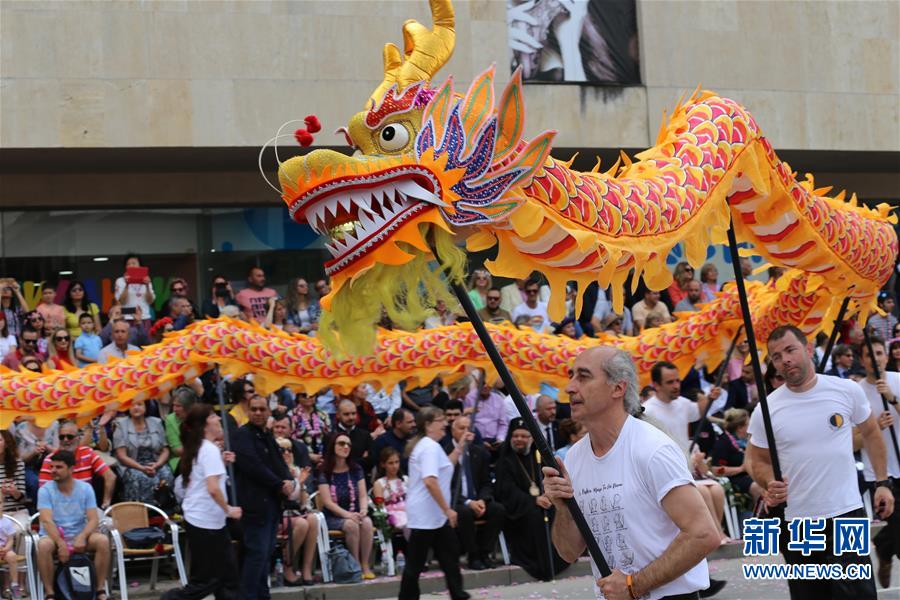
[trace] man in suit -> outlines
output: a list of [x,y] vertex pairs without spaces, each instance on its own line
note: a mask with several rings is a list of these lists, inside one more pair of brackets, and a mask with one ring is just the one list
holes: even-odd
[[405,448],[415,429],[415,418],[410,411],[401,407],[396,409],[391,416],[391,429],[374,439],[372,453],[372,465],[377,465],[380,460],[382,450],[388,447],[395,449],[401,457],[401,468],[403,473],[408,473],[408,459],[405,455]]
[[267,428],[270,411],[267,398],[260,395],[253,395],[248,402],[249,421],[239,428],[234,438],[236,488],[238,492],[238,503],[244,512],[240,521],[243,537],[244,557],[241,575],[241,598],[252,600],[268,600],[270,596],[268,582],[270,559],[274,549],[277,526],[281,513],[282,500],[294,492],[295,480],[290,473],[272,434]]
[[[452,505],[458,516],[457,529],[462,547],[468,556],[468,567],[473,570],[482,570],[493,567],[489,555],[496,543],[505,519],[505,510],[503,505],[493,499],[493,487],[489,471],[490,455],[484,447],[471,443],[473,436],[469,433],[470,419],[466,416],[460,416],[454,420],[451,430],[452,441],[444,447],[449,454],[457,445],[465,443],[467,447],[455,467],[451,485]],[[486,522],[476,529],[475,520]]]
[[350,459],[362,467],[367,476],[368,484],[368,475],[373,465],[374,458],[372,451],[373,440],[370,433],[357,425],[357,407],[353,401],[344,399],[339,403],[337,411],[337,425],[335,431],[345,433],[351,438],[351,448]]
[[850,378],[850,371],[854,364],[854,357],[852,347],[846,344],[838,344],[834,349],[832,353],[832,368],[826,372],[826,375],[834,376],[846,379]]
[[726,404],[722,410],[724,411],[730,408],[746,409],[752,411],[758,401],[754,372],[751,364],[743,365],[740,378],[729,382],[726,389],[727,393],[727,400]]
[[539,426],[550,448],[555,451],[561,447],[559,436],[559,425],[556,416],[557,409],[555,400],[549,396],[545,395],[540,395],[536,401],[535,410]]

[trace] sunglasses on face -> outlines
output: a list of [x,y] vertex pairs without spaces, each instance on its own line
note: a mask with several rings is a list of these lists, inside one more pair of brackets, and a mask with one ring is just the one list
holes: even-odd
[[73,287],[72,289],[71,287],[71,292],[82,292],[84,291],[83,288],[79,287]]
[[255,393],[255,389],[251,388],[244,390],[244,394],[251,394]]
[[67,342],[71,339],[68,335],[66,336],[58,336],[54,339],[58,342]]
[[33,315],[29,318],[33,321],[43,321],[44,319],[42,316],[38,315]]
[[72,434],[60,434],[58,438],[62,441],[71,441],[77,439],[77,436]]
[[339,441],[334,445],[342,447],[350,447],[351,445],[351,443],[346,441]]
[[185,291],[185,288],[183,287],[175,287],[171,288],[172,293],[173,292],[178,293]]
[[35,345],[37,344],[37,340],[25,339],[23,339],[22,342],[23,344],[28,345]]

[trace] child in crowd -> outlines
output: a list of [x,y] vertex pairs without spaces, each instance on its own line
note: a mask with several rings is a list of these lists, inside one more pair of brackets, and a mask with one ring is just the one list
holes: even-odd
[[0,503],[0,557],[6,564],[8,568],[8,575],[10,583],[4,596],[17,600],[22,598],[22,593],[16,580],[18,571],[18,558],[14,548],[16,537],[16,530],[15,526],[11,520],[3,517],[3,512],[2,503]]
[[379,458],[379,471],[383,476],[375,481],[373,487],[373,498],[383,498],[384,505],[390,525],[396,530],[401,531],[405,528],[407,523],[406,504],[406,492],[407,476],[400,474],[400,456],[396,449],[388,446],[381,451]]
[[93,316],[88,313],[83,313],[79,319],[79,323],[82,333],[75,340],[74,344],[75,356],[78,362],[78,366],[83,367],[96,362],[103,345],[102,341],[95,331],[95,324]]

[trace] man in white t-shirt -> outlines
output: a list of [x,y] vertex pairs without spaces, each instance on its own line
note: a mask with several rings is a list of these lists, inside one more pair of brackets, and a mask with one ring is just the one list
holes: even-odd
[[658,421],[686,451],[689,446],[689,424],[699,420],[710,399],[718,398],[718,392],[707,395],[700,395],[696,403],[680,395],[681,382],[677,367],[670,362],[663,361],[655,363],[651,370],[651,376],[657,395],[648,399],[644,404],[645,413]]
[[[771,333],[767,342],[768,356],[786,383],[769,396],[768,405],[784,481],[775,480],[761,410],[754,411],[749,425],[750,441],[748,449],[752,477],[765,491],[764,497],[771,508],[785,503],[785,521],[800,518],[823,519],[827,550],[811,552],[808,556],[786,548],[787,531],[782,531],[782,549],[788,564],[870,565],[869,557],[848,553],[834,556],[833,522],[834,518],[865,518],[853,454],[852,427],[857,425],[878,481],[874,496],[874,504],[879,515],[886,520],[893,511],[894,500],[887,477],[885,446],[875,416],[859,385],[852,381],[824,375],[817,375],[812,360],[812,348],[801,331],[794,326],[780,326]],[[788,582],[792,599],[811,599],[828,598],[852,600],[877,597],[874,579],[864,580],[836,579],[792,580]]]
[[641,412],[636,371],[630,356],[622,350],[600,346],[582,352],[573,363],[566,391],[570,398],[572,418],[584,426],[588,433],[568,451],[563,468],[563,476],[549,467],[543,468],[545,492],[557,509],[552,535],[553,542],[563,560],[573,562],[581,555],[586,545],[564,501],[574,496],[612,572],[602,579],[594,566],[597,598],[649,598],[653,600],[681,594],[693,595],[710,585],[705,557],[719,546],[720,540],[715,524],[694,484],[683,451],[666,434],[640,418]]
[[[900,464],[893,446],[890,428],[894,424],[894,432],[900,432],[894,418],[900,410],[898,403],[900,396],[900,373],[886,372],[887,356],[884,340],[872,335],[871,342],[880,378],[876,379],[869,356],[868,347],[864,344],[861,348],[861,361],[867,373],[866,378],[858,382],[869,402],[873,414],[878,415],[877,420],[887,451],[887,465],[888,475],[895,482],[900,480]],[[895,512],[888,519],[888,526],[882,528],[874,538],[875,552],[879,559],[877,578],[882,587],[889,587],[893,555],[900,555],[900,513]],[[864,466],[864,477],[869,488],[874,488],[877,479],[867,451],[863,449],[861,453]],[[898,489],[892,488],[896,506]],[[888,412],[884,407],[884,400],[892,407]],[[858,436],[858,430],[854,432]]]
[[514,324],[519,325],[519,318],[527,318],[525,325],[529,326],[536,331],[540,333],[549,333],[551,329],[551,324],[546,303],[540,302],[539,297],[540,288],[538,280],[530,279],[525,284],[524,290],[526,295],[526,301],[514,308],[511,312],[511,316]]

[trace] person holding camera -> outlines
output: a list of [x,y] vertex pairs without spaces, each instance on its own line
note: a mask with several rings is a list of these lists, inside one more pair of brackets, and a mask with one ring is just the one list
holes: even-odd
[[204,301],[202,308],[202,315],[212,318],[218,318],[221,314],[222,309],[228,306],[238,306],[231,286],[227,278],[223,275],[219,274],[213,278],[212,289],[210,299]]
[[150,319],[152,315],[150,307],[155,301],[156,297],[148,271],[141,263],[141,259],[138,255],[130,254],[125,259],[125,271],[123,275],[115,280],[114,296],[123,307],[123,317],[129,321],[137,319],[135,315],[136,309],[140,309],[144,319]]

